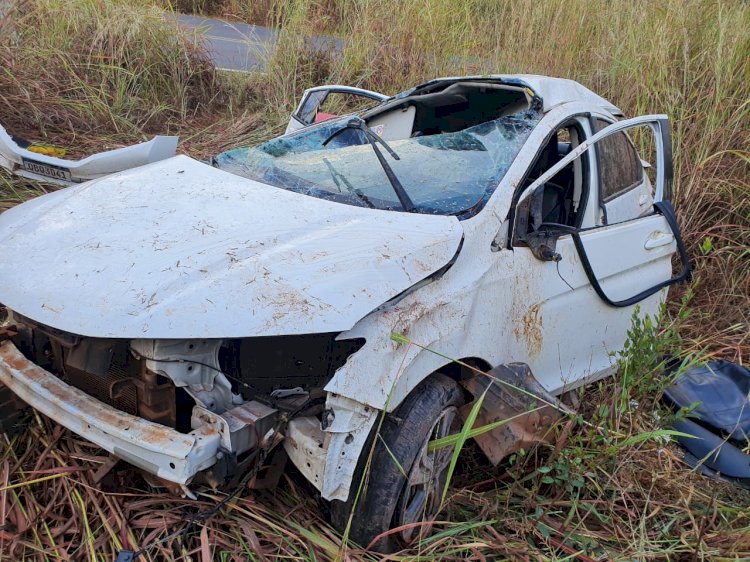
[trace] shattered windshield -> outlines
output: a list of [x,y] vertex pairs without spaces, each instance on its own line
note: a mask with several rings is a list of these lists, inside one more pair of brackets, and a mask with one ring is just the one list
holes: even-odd
[[[385,158],[414,205],[414,212],[445,215],[459,214],[482,205],[487,200],[507,171],[541,116],[537,110],[528,110],[485,122],[456,132],[427,135],[387,141],[399,159],[386,153]],[[214,165],[228,172],[299,193],[349,204],[388,210],[403,210],[402,204],[362,131],[347,127],[348,117],[271,140],[254,148],[239,148],[222,153],[214,158]]]

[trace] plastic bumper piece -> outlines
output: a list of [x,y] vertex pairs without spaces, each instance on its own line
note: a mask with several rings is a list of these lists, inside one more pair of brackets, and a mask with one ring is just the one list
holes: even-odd
[[213,465],[220,445],[220,432],[214,427],[205,425],[185,435],[173,429],[120,411],[63,382],[57,377],[26,359],[11,341],[5,341],[0,346],[0,380],[26,403],[58,423],[122,459],[154,475],[184,486],[195,474]]

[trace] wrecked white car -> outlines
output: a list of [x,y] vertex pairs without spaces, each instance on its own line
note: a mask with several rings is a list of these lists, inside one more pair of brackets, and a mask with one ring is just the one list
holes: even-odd
[[[6,339],[0,346],[0,380],[23,401],[115,455],[187,494],[200,482],[223,487],[237,482],[263,459],[269,472],[280,471],[286,456],[332,505],[333,523],[343,530],[353,508],[351,536],[365,546],[382,532],[401,527],[373,545],[382,551],[398,548],[420,535],[417,523],[437,515],[451,447],[433,449],[427,442],[455,433],[474,398],[490,386],[479,415],[482,424],[517,415],[514,421],[476,438],[492,462],[544,438],[554,416],[557,396],[615,370],[613,353],[621,349],[637,304],[641,314],[655,314],[670,284],[688,278],[689,267],[670,202],[672,172],[670,132],[666,116],[653,115],[623,120],[617,107],[573,81],[536,76],[487,76],[438,79],[391,97],[364,91],[371,108],[338,117],[320,105],[343,88],[334,86],[308,90],[284,135],[256,147],[228,151],[205,163],[180,155],[51,193],[0,215],[0,300],[10,311]],[[682,263],[673,275],[672,258],[678,248]]]

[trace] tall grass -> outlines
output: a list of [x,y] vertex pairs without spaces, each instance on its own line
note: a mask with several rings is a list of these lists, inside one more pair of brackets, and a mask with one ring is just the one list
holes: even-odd
[[[254,3],[215,0],[211,8],[214,13],[225,13],[255,23],[274,23],[280,27],[280,42],[265,80],[259,86],[282,122],[293,109],[302,89],[325,82],[353,84],[391,94],[436,76],[493,73],[533,73],[573,78],[614,102],[628,115],[663,112],[670,116],[673,127],[676,205],[696,269],[694,314],[683,329],[696,348],[709,344],[713,352],[739,359],[747,358],[750,341],[750,53],[750,7],[747,3],[694,0],[607,2],[592,0],[549,2],[497,0],[417,0],[395,3],[389,0],[267,0],[268,22],[242,9]],[[346,39],[341,54],[311,51],[305,37],[322,32]]]
[[[579,412],[563,422],[554,446],[518,453],[498,472],[468,445],[457,464],[443,522],[436,522],[437,533],[402,559],[734,560],[750,557],[750,495],[699,477],[684,466],[678,452],[658,430],[667,414],[656,401],[664,384],[662,355],[677,350],[688,362],[707,353],[748,361],[750,297],[750,3],[667,0],[659,2],[448,0],[264,0],[256,3],[237,0],[23,0],[10,19],[0,17],[0,122],[14,132],[89,149],[127,143],[148,134],[180,132],[182,150],[199,157],[239,144],[251,144],[281,131],[303,88],[326,82],[347,83],[392,93],[439,75],[525,72],[574,78],[614,102],[630,115],[665,111],[673,121],[677,208],[699,279],[689,292],[673,289],[669,314],[660,322],[635,323],[617,380],[598,382],[579,396]],[[103,491],[94,485],[91,474],[107,459],[95,448],[35,415],[23,435],[0,439],[0,560],[40,559],[109,560],[122,545],[143,545],[176,529],[197,506],[150,489],[129,470],[117,468]],[[351,547],[342,555],[340,538],[324,523],[325,508],[308,484],[291,475],[276,492],[238,498],[196,534],[159,545],[146,559],[297,560],[375,559]],[[266,73],[242,77],[216,74],[194,36],[179,30],[162,7],[205,11],[278,27],[281,36]],[[0,173],[0,211],[45,191],[47,187]],[[310,49],[309,36],[321,33],[344,40],[341,52]],[[202,490],[203,508],[219,496]]]
[[211,109],[223,89],[206,55],[191,37],[176,32],[176,22],[164,17],[163,11],[142,0],[127,2],[111,0],[45,0],[18,3],[13,16],[13,27],[0,36],[0,109],[4,125],[41,132],[62,132],[74,137],[92,134],[139,135],[146,131],[164,132],[174,120],[182,120]]

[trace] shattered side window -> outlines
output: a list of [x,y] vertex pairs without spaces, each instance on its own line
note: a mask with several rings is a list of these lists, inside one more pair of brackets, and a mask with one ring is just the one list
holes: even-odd
[[[386,153],[385,157],[414,204],[416,212],[446,215],[459,214],[484,204],[507,171],[541,116],[537,110],[528,110],[477,125],[457,132],[415,137],[388,142],[400,158],[396,160]],[[257,147],[230,150],[215,157],[214,164],[223,170],[268,184],[312,196],[354,205],[390,210],[402,210],[401,205],[373,150],[360,130],[345,128],[347,118],[271,140]]]

